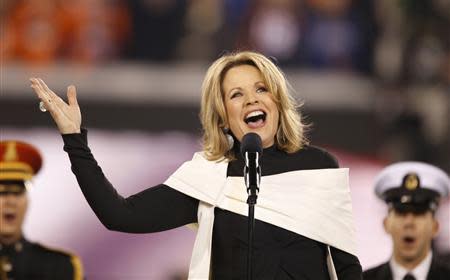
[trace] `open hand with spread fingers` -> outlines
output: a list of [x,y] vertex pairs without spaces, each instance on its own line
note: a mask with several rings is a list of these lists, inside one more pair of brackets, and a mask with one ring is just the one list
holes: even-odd
[[57,126],[61,134],[80,133],[81,121],[81,114],[76,95],[76,86],[70,85],[67,90],[68,103],[67,103],[51,90],[48,87],[42,79],[38,78],[30,78],[31,85],[40,100],[41,100],[40,107],[42,111],[49,111]]

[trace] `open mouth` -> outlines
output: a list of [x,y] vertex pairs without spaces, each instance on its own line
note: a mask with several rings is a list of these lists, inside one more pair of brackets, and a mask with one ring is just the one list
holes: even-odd
[[249,127],[253,128],[257,128],[263,126],[265,122],[267,114],[264,111],[260,110],[256,110],[258,111],[253,111],[249,113],[245,116],[244,121]]
[[13,213],[6,213],[2,215],[4,221],[6,221],[8,223],[14,222],[15,218],[16,220],[16,215]]
[[405,244],[410,245],[414,244],[414,243],[416,239],[414,237],[410,236],[404,236],[406,237],[402,237],[404,238],[402,239]]

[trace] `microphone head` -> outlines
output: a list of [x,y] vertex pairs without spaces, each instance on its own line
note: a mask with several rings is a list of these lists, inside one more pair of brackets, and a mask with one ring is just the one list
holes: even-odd
[[244,135],[241,145],[241,153],[245,158],[245,154],[246,152],[253,153],[258,153],[261,157],[263,151],[262,146],[262,142],[261,137],[257,134],[252,132]]

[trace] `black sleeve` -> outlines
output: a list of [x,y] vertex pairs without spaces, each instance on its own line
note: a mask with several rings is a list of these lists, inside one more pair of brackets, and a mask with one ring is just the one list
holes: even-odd
[[334,265],[339,279],[352,280],[362,280],[362,268],[357,257],[353,255],[338,249],[330,246],[331,255],[333,260]]
[[72,171],[75,175],[79,185],[87,201],[99,219],[108,229],[125,232],[142,233],[156,232],[174,228],[197,221],[197,216],[198,200],[195,199],[162,184],[145,190],[127,198],[122,197],[114,188],[105,176],[93,156],[87,144],[87,131],[84,128],[80,134],[68,134],[62,135],[64,142],[64,150],[68,153],[72,166]]

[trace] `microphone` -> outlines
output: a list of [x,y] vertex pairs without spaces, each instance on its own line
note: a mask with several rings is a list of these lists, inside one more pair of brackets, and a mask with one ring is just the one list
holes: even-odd
[[259,135],[255,133],[248,133],[243,136],[241,147],[241,154],[245,160],[244,175],[245,183],[247,188],[247,192],[249,196],[247,202],[250,205],[255,205],[259,191],[260,182],[261,176],[261,169],[259,161],[262,156],[263,149],[262,148],[262,141]]
[[253,249],[254,227],[255,222],[254,213],[258,195],[261,176],[261,168],[259,162],[262,155],[262,141],[259,135],[255,133],[248,133],[243,136],[241,147],[241,153],[245,160],[244,175],[245,182],[247,189],[248,197],[247,202],[249,210],[248,213],[248,241],[247,264],[247,280],[253,280],[253,266],[252,261]]

